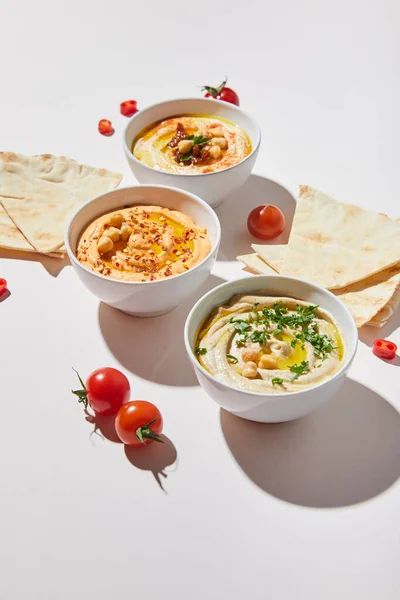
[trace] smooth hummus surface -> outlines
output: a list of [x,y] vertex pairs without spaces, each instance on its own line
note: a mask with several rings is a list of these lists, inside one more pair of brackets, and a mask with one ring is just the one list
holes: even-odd
[[186,214],[158,206],[142,206],[138,205],[105,214],[96,219],[83,231],[78,244],[77,257],[80,262],[93,271],[114,279],[141,282],[152,281],[180,274],[192,268],[200,262],[210,253],[211,245],[205,229],[200,229]]
[[136,158],[150,167],[160,170],[180,174],[198,174],[215,172],[235,165],[242,161],[252,150],[249,137],[245,131],[233,123],[225,119],[202,115],[183,115],[158,122],[142,131],[133,143],[132,152]]
[[341,334],[333,317],[326,311],[319,307],[292,298],[242,295],[234,297],[228,305],[220,307],[213,312],[198,336],[195,351],[199,361],[206,370],[220,381],[233,387],[249,391],[269,394],[296,391],[313,386],[332,376],[340,368],[344,350]]

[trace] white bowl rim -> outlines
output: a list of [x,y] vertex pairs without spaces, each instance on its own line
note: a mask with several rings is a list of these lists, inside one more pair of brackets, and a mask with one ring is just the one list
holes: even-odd
[[[150,171],[160,173],[164,175],[186,178],[204,177],[214,175],[231,170],[242,164],[251,158],[258,150],[261,143],[261,129],[253,117],[234,104],[212,98],[180,97],[162,101],[151,105],[139,111],[129,120],[124,129],[123,136],[123,145],[126,156],[142,167]],[[155,169],[138,160],[134,155],[128,146],[126,140],[129,128],[134,120],[142,114],[164,104],[182,101],[188,101],[200,100],[216,105],[226,104],[235,111],[240,112],[251,121],[256,130],[258,135],[258,139],[250,154],[239,162],[223,169],[209,173],[200,173],[188,174],[176,173]]]
[[[64,241],[70,260],[77,266],[83,269],[88,273],[104,281],[120,284],[135,286],[162,284],[193,272],[203,265],[218,248],[220,243],[221,235],[221,227],[219,219],[212,207],[198,196],[192,193],[176,187],[164,185],[152,184],[139,184],[135,185],[119,187],[96,196],[92,198],[79,207],[72,215],[67,224],[64,236]],[[186,195],[199,204],[211,215],[215,222],[217,235],[216,240],[208,254],[196,265],[188,270],[171,277],[150,281],[141,282],[137,281],[127,281],[110,278],[89,269],[77,259],[70,245],[69,236],[72,225],[75,219],[84,208],[99,199],[118,191],[125,191],[133,189],[141,189],[148,188],[165,189],[182,194]]]
[[[199,299],[191,309],[186,319],[184,329],[184,340],[186,351],[193,365],[197,368],[209,379],[221,386],[229,390],[256,397],[262,397],[268,400],[275,400],[281,397],[296,397],[313,391],[321,388],[329,384],[339,377],[352,361],[356,353],[358,340],[358,331],[353,317],[347,306],[336,296],[329,291],[313,282],[303,279],[278,275],[255,275],[250,278],[245,277],[225,282],[213,288]],[[351,338],[355,341],[353,351],[348,355],[341,368],[331,377],[314,386],[307,387],[303,390],[299,390],[291,392],[281,392],[273,394],[243,390],[220,381],[211,374],[200,364],[191,348],[188,333],[189,325],[194,313],[202,302],[217,290],[248,279],[260,279],[264,280],[271,279],[282,279],[296,282],[309,284],[313,286],[319,291],[325,293],[343,306],[348,315],[352,324],[352,333]],[[232,296],[236,293],[233,291]]]

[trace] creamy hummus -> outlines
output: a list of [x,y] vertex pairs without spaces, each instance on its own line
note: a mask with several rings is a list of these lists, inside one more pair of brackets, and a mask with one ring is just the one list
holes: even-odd
[[241,162],[251,151],[251,142],[245,131],[233,123],[224,119],[203,115],[185,115],[167,119],[152,125],[141,132],[133,143],[132,152],[136,158],[150,167],[160,170],[184,175],[209,173],[228,168]]
[[202,366],[218,380],[233,387],[249,391],[270,394],[296,391],[313,386],[329,378],[340,368],[344,350],[341,336],[338,326],[332,316],[326,311],[316,306],[290,298],[261,296],[235,296],[227,306],[223,306],[214,311],[198,336],[195,352]]
[[211,246],[206,231],[198,228],[188,216],[180,212],[157,206],[133,206],[108,213],[96,219],[83,231],[78,244],[77,259],[89,269],[110,278],[127,281],[146,282],[173,276],[184,272],[192,268],[200,262],[209,254]]

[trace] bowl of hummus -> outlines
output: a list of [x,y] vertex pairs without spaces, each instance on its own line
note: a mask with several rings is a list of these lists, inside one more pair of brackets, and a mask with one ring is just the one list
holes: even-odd
[[257,156],[261,139],[259,127],[252,118],[239,108],[229,103],[207,98],[187,98],[159,103],[136,113],[129,122],[125,130],[123,144],[128,163],[139,182],[172,185],[198,195],[214,208],[244,183],[250,174]]
[[85,286],[102,301],[129,314],[137,316],[155,316],[170,311],[196,291],[208,277],[215,261],[220,239],[220,227],[218,219],[213,210],[199,198],[182,190],[163,186],[139,185],[128,188],[121,188],[94,198],[80,208],[72,217],[67,227],[65,238],[66,248],[73,267]]
[[291,420],[306,415],[332,397],[343,383],[356,351],[358,336],[354,319],[345,305],[335,296],[326,290],[303,280],[278,276],[255,276],[222,284],[201,298],[189,313],[185,327],[185,339],[186,349],[201,386],[221,407],[238,416],[259,422],[278,422]]

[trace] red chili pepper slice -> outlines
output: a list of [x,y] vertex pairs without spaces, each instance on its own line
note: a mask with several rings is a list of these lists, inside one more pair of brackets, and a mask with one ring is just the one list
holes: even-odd
[[113,135],[114,131],[111,121],[110,121],[106,119],[102,119],[99,121],[98,128],[99,131],[102,135],[109,136]]
[[122,102],[120,105],[120,111],[122,115],[129,117],[135,114],[138,110],[137,105],[137,101],[133,100],[129,100]]
[[7,291],[7,281],[5,279],[1,278],[0,279],[0,296],[5,292]]
[[392,360],[396,357],[397,348],[396,344],[388,340],[381,339],[377,339],[373,341],[373,346],[372,350],[375,355],[381,358],[388,360]]

